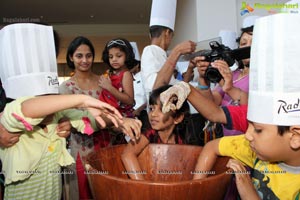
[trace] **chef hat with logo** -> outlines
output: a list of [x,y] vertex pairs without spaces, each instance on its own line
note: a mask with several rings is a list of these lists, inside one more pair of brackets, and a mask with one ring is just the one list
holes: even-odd
[[290,14],[276,14],[257,19],[254,28],[251,50],[250,75],[249,82],[248,120],[260,123],[285,126],[300,125],[300,83],[299,79],[300,75],[300,64],[299,60],[300,50],[299,48],[300,44],[300,15]]
[[20,23],[18,24],[12,24],[6,26],[0,30],[0,75],[4,89],[8,98],[16,99],[16,98],[24,96],[33,96],[37,95],[58,93],[58,81],[57,66],[55,52],[55,45],[54,41],[53,30],[51,26],[26,23]]
[[152,4],[150,22],[150,27],[155,25],[167,27],[173,30],[174,31],[175,22],[176,16],[176,10],[177,0],[152,0]]
[[256,20],[260,18],[260,16],[253,15],[251,16],[246,16],[248,17],[244,18],[242,28],[247,28],[253,26],[254,26]]
[[140,61],[140,56],[137,44],[136,42],[130,42],[131,45],[133,49],[133,51],[135,55],[135,59],[138,61]]

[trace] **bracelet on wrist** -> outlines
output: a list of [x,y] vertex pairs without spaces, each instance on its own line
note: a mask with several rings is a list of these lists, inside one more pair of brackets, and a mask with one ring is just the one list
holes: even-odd
[[200,84],[199,82],[197,86],[200,90],[208,90],[210,87],[206,85],[205,86]]

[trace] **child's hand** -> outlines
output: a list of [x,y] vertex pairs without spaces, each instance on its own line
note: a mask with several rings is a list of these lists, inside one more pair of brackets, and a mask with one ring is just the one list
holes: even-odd
[[62,118],[59,120],[59,124],[57,126],[57,135],[61,137],[67,138],[71,133],[71,130],[72,126],[68,118],[64,117],[66,118]]
[[125,135],[126,136],[130,137],[130,140],[134,142],[137,142],[135,141],[139,140],[141,133],[142,122],[140,120],[131,118],[124,118],[123,123],[119,125],[122,131]]
[[99,79],[98,84],[101,88],[108,90],[111,90],[109,89],[113,86],[112,85],[111,81],[108,75],[106,74],[102,75],[101,75]]
[[236,183],[239,194],[242,200],[243,199],[260,199],[253,185],[250,175],[249,171],[247,171],[244,165],[239,161],[234,159],[230,159],[227,164],[226,166],[229,168],[233,169],[236,179]]
[[11,133],[6,130],[0,122],[0,147],[3,148],[7,148],[12,146],[18,142],[19,140],[19,136],[20,138],[21,134],[15,133]]
[[118,127],[120,126],[118,125],[123,123],[123,118],[119,111],[114,107],[106,103],[87,95],[85,95],[86,100],[84,101],[83,105],[80,106],[83,108],[87,108],[87,109],[92,115],[95,119],[103,128],[106,127],[106,122],[103,120],[102,115],[106,115],[104,116],[109,119],[114,125],[114,126]]
[[162,112],[165,113],[170,112],[168,111],[173,110],[180,109],[183,103],[186,99],[190,92],[190,87],[188,83],[182,81],[171,87],[167,90],[160,94],[160,99],[162,103],[163,107],[162,108]]

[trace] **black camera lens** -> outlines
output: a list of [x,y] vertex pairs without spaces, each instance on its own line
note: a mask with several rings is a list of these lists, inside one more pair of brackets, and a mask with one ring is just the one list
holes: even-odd
[[217,83],[223,78],[219,71],[217,70],[219,69],[214,68],[210,66],[209,66],[205,72],[205,78],[208,80],[213,83]]

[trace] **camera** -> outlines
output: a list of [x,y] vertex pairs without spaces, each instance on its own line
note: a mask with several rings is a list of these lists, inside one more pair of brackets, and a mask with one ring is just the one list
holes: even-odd
[[[194,57],[201,56],[205,56],[205,61],[210,62],[212,62],[216,60],[222,60],[226,61],[229,66],[231,66],[237,61],[251,57],[250,56],[250,47],[239,48],[237,49],[232,50],[228,47],[215,41],[214,41],[209,42],[209,43],[211,50],[201,50],[194,53],[189,56],[189,59],[193,59]],[[213,83],[217,83],[223,78],[217,68],[213,68],[210,64],[205,73],[205,78],[211,82]]]

